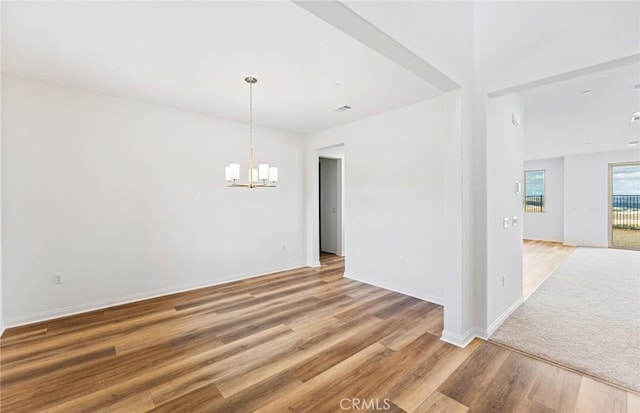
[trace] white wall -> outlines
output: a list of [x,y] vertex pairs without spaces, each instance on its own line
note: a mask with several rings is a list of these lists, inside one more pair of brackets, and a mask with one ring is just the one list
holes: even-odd
[[608,213],[609,163],[640,161],[640,151],[634,150],[570,156],[566,156],[564,160],[564,182],[565,194],[564,217],[564,244],[573,245],[595,247],[608,247],[609,243]]
[[[365,20],[459,84],[462,88],[447,93],[445,97],[446,134],[445,153],[445,215],[451,226],[443,241],[446,246],[445,321],[444,340],[463,346],[476,335],[482,335],[495,322],[487,319],[488,297],[496,287],[487,272],[489,258],[511,267],[519,260],[496,249],[487,250],[488,228],[496,223],[488,221],[487,198],[491,196],[487,187],[488,160],[493,152],[505,154],[503,150],[487,137],[487,93],[627,56],[638,52],[638,8],[633,2],[612,4],[608,2],[511,3],[507,2],[349,2],[347,6]],[[521,240],[513,239],[514,246],[521,248]],[[525,25],[534,30],[522,30]]]
[[[2,76],[0,76],[0,336],[2,335],[5,329],[3,304],[4,306],[3,295],[3,262],[2,231],[2,156],[2,98],[1,100],[2,92]],[[0,67],[2,67],[2,30],[0,30]],[[2,21],[2,5],[0,2],[0,21]]]
[[320,158],[320,221],[321,251],[338,254],[338,240],[339,236],[338,225],[338,210],[339,204],[338,195],[339,191],[338,160],[325,158]]
[[552,158],[554,159],[533,160],[524,162],[524,170],[545,170],[545,209],[544,213],[524,213],[523,222],[523,227],[524,231],[523,235],[525,239],[547,241],[562,242],[564,238],[564,158]]
[[[309,158],[317,157],[319,149],[344,143],[345,153],[345,210],[346,276],[386,288],[435,302],[442,302],[444,283],[444,262],[442,241],[446,227],[444,221],[444,131],[443,98],[437,98],[317,133],[309,136]],[[317,168],[309,168],[309,183],[317,182]],[[309,217],[318,216],[312,200],[310,206]]]
[[[247,165],[249,125],[10,77],[3,77],[3,143],[2,157],[4,266],[5,318],[9,326],[87,309],[303,265],[304,157],[305,137],[276,130],[257,127],[255,133],[255,154],[258,162],[267,161],[280,168],[279,188],[251,190],[225,187],[222,167],[231,161]],[[52,285],[52,273],[64,272],[64,285]]]
[[[492,149],[487,154],[487,290],[487,317],[488,327],[485,335],[490,335],[522,301],[522,282],[523,264],[522,239],[522,194],[515,191],[515,183],[522,180],[524,131],[525,127],[524,116],[524,101],[518,93],[490,99],[487,120],[487,146]],[[518,127],[512,123],[512,113],[517,114],[521,122]],[[505,229],[503,225],[503,218],[508,218],[509,227]],[[514,217],[519,222],[517,226],[512,225]]]
[[[443,219],[449,223],[442,241],[445,259],[444,322],[443,340],[462,346],[466,345],[486,323],[485,314],[485,294],[486,260],[484,248],[486,240],[486,224],[485,149],[484,130],[482,138],[471,137],[478,125],[474,124],[474,116],[478,103],[474,101],[474,2],[349,2],[348,7],[425,61],[459,84],[461,88],[445,93],[445,141],[444,172],[445,178],[444,203],[445,215]],[[446,38],[446,42],[430,40]],[[484,113],[485,109],[482,105],[479,113]]]

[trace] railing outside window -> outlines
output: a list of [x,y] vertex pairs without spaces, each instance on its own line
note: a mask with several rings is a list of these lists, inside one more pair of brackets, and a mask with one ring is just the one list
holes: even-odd
[[544,212],[544,195],[526,195],[525,198],[525,212]]
[[628,229],[633,229],[640,230],[640,195],[612,195],[612,224],[613,228]]

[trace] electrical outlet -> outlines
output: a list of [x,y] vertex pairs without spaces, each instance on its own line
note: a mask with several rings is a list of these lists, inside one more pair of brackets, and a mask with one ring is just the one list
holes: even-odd
[[401,259],[400,265],[401,263],[401,268],[406,268],[406,261],[405,259]]
[[62,284],[64,280],[63,277],[63,273],[57,273],[53,275],[53,284]]
[[286,246],[287,245],[283,244],[281,249],[282,249],[283,252],[287,251],[286,250]]

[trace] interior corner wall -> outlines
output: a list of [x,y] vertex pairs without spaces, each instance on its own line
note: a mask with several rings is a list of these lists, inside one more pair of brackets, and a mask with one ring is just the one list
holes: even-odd
[[[493,332],[522,301],[523,254],[522,249],[522,195],[515,192],[515,181],[522,181],[524,130],[526,126],[524,119],[524,101],[518,93],[489,99],[487,122],[487,271],[487,328],[486,335],[490,336]],[[512,123],[512,116],[514,112],[522,121],[518,127]],[[508,227],[503,226],[506,219]]]
[[[111,305],[304,265],[304,174],[305,136],[256,126],[255,153],[258,161],[267,161],[279,167],[281,179],[277,188],[256,191],[226,187],[222,167],[229,162],[248,163],[247,124],[6,76],[2,80],[2,196],[4,256],[5,322],[11,326]],[[63,273],[64,284],[53,285],[52,274]]]
[[[322,148],[344,143],[344,212],[346,264],[345,276],[361,281],[437,303],[442,303],[444,278],[443,238],[445,230],[443,219],[444,179],[444,144],[443,99],[439,97],[310,135],[308,139],[308,151],[315,154]],[[309,178],[312,183],[318,179],[311,174]],[[312,211],[308,216],[314,219]]]
[[[476,115],[485,111],[484,100],[481,107],[476,106],[474,45],[476,41],[474,14],[475,2],[349,2],[349,8],[458,84],[459,88],[447,91],[445,100],[447,123],[445,150],[445,212],[449,227],[443,239],[445,246],[445,261],[444,324],[443,339],[462,347],[470,342],[480,327],[485,325],[485,285],[486,267],[483,246],[486,240],[484,178],[486,160],[481,158],[485,153],[485,129],[478,137],[474,120]],[[424,41],[435,38],[446,38],[448,42]]]
[[[540,213],[536,212],[525,212],[523,218],[523,236],[525,239],[557,242],[563,242],[564,236],[564,158],[554,158],[552,159],[531,160],[524,162],[524,170],[545,170],[545,179],[544,212]],[[525,188],[523,182],[523,192]]]
[[472,124],[466,120],[472,119],[473,95],[472,88],[458,88],[444,94],[445,141],[444,146],[444,214],[443,219],[447,224],[443,242],[445,265],[444,302],[444,327],[441,338],[445,341],[461,347],[465,346],[477,335],[478,325],[482,325],[484,318],[484,283],[480,274],[484,274],[484,266],[478,266],[475,247],[480,225],[474,218],[479,210],[484,211],[484,207],[478,204],[477,193],[481,185],[473,181],[482,182],[483,175],[476,171],[478,152],[485,153],[479,144],[471,139]]
[[609,205],[609,164],[613,163],[634,162],[640,162],[640,151],[633,149],[632,150],[565,156],[564,161],[564,186],[565,190],[564,219],[564,244],[571,245],[608,248],[609,244]]

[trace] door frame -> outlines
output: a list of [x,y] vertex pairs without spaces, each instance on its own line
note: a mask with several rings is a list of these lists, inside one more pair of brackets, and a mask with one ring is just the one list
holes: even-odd
[[[344,207],[343,200],[343,182],[342,178],[343,174],[342,168],[343,154],[339,154],[342,158],[338,157],[334,154],[319,156],[319,192],[318,196],[319,204],[319,226],[318,230],[319,242],[319,253],[326,252],[340,256],[344,256],[343,247],[343,211]],[[322,172],[323,168],[322,159],[329,161],[335,161],[335,169],[336,179],[335,186],[336,208],[335,226],[334,230],[336,235],[335,242],[335,251],[327,251],[322,249],[322,223],[323,225],[322,214],[323,209],[322,206]]]

